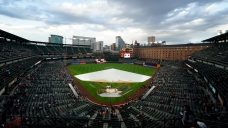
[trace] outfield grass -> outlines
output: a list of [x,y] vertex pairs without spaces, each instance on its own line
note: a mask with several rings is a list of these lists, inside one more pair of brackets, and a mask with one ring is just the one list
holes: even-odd
[[139,65],[129,64],[125,64],[111,63],[108,63],[104,64],[89,64],[73,65],[69,65],[68,68],[68,70],[69,68],[72,75],[77,75],[87,73],[103,70],[113,68],[117,69],[131,72],[141,74],[150,76],[154,73],[154,69],[150,67],[144,67]]
[[[102,82],[98,82],[84,81],[80,80],[80,83],[87,92],[93,97],[94,97],[96,101],[100,103],[111,104],[115,104],[126,101],[127,100],[129,96],[133,95],[136,91],[144,85],[144,82],[136,83],[114,83]],[[70,72],[73,76],[76,75],[93,72],[108,69],[113,68],[130,72],[146,75],[151,76],[154,74],[154,69],[150,67],[145,67],[137,65],[129,64],[108,63],[107,63],[105,64],[90,64],[74,65],[70,65],[67,67]],[[103,97],[99,96],[98,93],[101,89],[105,89],[107,85],[111,85],[113,89],[114,88],[118,88],[117,89],[122,91],[121,95],[123,95],[120,97],[111,98]]]

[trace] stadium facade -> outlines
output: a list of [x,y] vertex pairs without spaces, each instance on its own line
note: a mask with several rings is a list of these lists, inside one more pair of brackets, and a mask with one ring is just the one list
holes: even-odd
[[144,59],[149,59],[166,60],[182,60],[182,61],[187,59],[194,53],[209,47],[212,45],[209,43],[200,43],[198,44],[188,44],[170,45],[162,45],[148,46],[144,46],[134,47],[134,54],[137,58]]

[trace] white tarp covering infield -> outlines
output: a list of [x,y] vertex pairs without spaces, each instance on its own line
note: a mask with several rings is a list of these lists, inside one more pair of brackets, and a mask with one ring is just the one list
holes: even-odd
[[143,75],[135,73],[124,71],[112,68],[112,69],[103,70],[89,73],[79,75],[75,75],[75,77],[81,80],[86,81],[103,82],[113,82],[117,83],[130,82],[143,82],[150,78],[150,76]]

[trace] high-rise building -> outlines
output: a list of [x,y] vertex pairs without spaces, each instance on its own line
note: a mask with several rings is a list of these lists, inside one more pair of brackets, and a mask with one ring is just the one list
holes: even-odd
[[125,47],[125,43],[121,37],[122,36],[116,36],[116,50],[120,50]]
[[132,48],[134,46],[131,44],[125,44],[125,48]]
[[148,45],[154,44],[155,42],[155,36],[149,36],[148,39]]
[[63,44],[63,36],[58,35],[54,35],[52,34],[49,38],[49,43]]
[[92,43],[92,48],[94,52],[103,52],[103,41],[97,41],[99,42]]
[[72,44],[75,45],[87,45],[91,47],[92,49],[92,44],[96,42],[96,38],[92,37],[88,37],[78,36],[73,36],[72,40]]
[[140,46],[140,43],[136,42],[138,41],[136,40],[135,39],[134,46]]
[[104,53],[105,52],[109,52],[111,50],[111,46],[105,45],[103,48]]
[[111,50],[114,51],[116,50],[116,43],[112,43],[111,46]]

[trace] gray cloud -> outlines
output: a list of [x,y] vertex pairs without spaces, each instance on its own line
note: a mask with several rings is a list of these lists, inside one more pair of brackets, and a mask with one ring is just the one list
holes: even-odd
[[[197,39],[203,38],[200,33],[213,33],[208,29],[210,28],[227,23],[228,15],[228,2],[224,0],[202,0],[198,1],[194,0],[161,0],[157,1],[153,0],[107,0],[107,4],[103,1],[99,1],[93,5],[92,1],[85,1],[82,6],[76,6],[81,3],[70,0],[66,1],[66,3],[58,1],[33,0],[0,0],[0,15],[21,19],[39,21],[47,24],[48,25],[63,25],[86,24],[88,29],[92,29],[94,31],[104,31],[105,29],[109,29],[113,31],[123,31],[129,28],[142,29],[147,35],[140,37],[145,37],[151,35],[155,35],[160,40],[165,40],[178,43],[190,40],[194,37]],[[147,40],[145,39],[137,39],[140,40]],[[222,19],[224,20],[217,20]]]
[[49,14],[46,12],[45,7],[48,7],[45,4],[40,1],[38,5],[36,1],[28,1],[30,2],[23,0],[3,0],[1,4],[0,5],[0,15],[4,15],[9,17],[21,19],[30,20],[40,20],[40,21],[44,20],[45,17],[48,17]]
[[[165,40],[173,42],[182,42],[188,38],[189,40],[189,35],[198,37],[193,33],[203,32],[207,29],[214,26],[227,23],[227,20],[217,20],[226,18],[228,13],[228,6],[227,1],[221,0],[214,1],[214,0],[201,1],[189,0],[182,0],[180,1],[176,0],[167,2],[167,0],[154,1],[150,0],[139,1],[137,0],[128,0],[120,1],[116,2],[115,0],[108,1],[112,3],[117,3],[123,6],[124,13],[120,17],[129,17],[148,33],[154,34],[154,35],[164,39]],[[209,6],[213,6],[218,8],[222,8],[220,11],[216,12],[218,10],[208,10],[215,13],[214,14],[210,14],[204,10],[209,8]],[[201,21],[203,23],[197,23],[197,21]],[[225,7],[219,7],[223,5]],[[182,15],[181,13],[187,13]]]

